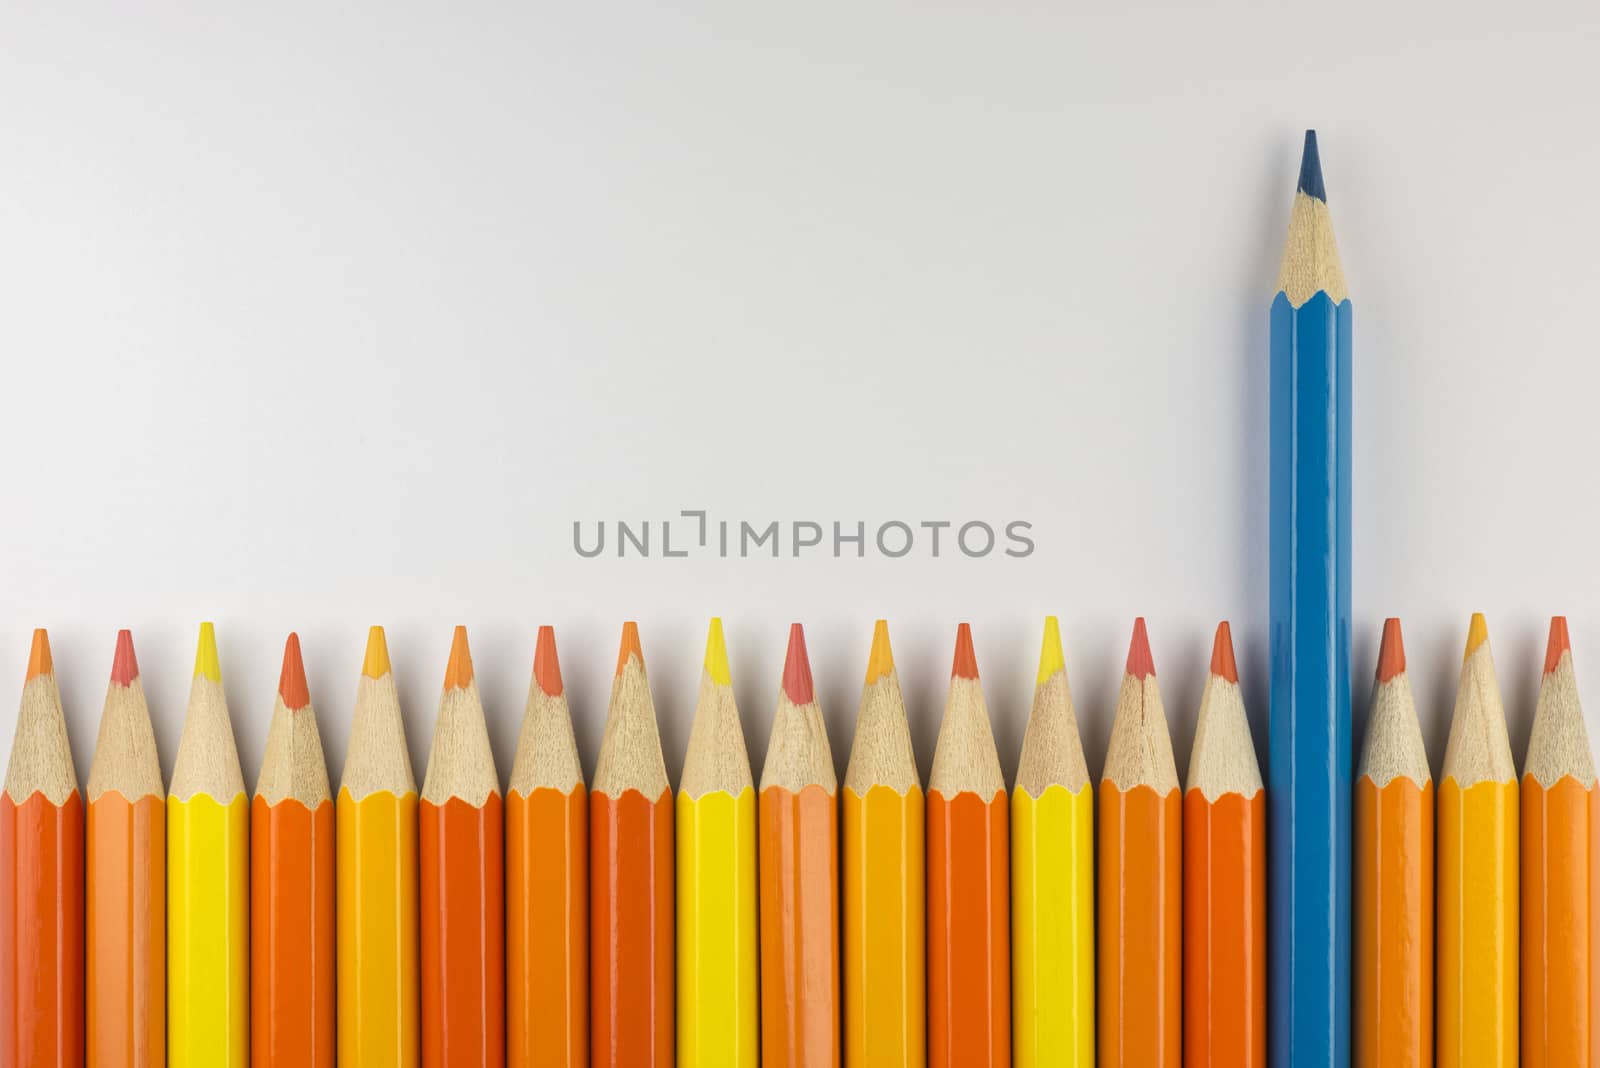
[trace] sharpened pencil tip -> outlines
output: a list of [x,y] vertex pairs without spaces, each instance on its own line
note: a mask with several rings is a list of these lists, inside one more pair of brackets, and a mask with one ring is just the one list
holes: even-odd
[[445,690],[458,689],[465,689],[473,682],[474,672],[465,625],[457,625],[454,629],[451,648],[445,673],[444,686]]
[[309,693],[299,640],[296,633],[290,632],[286,642],[279,683],[279,696],[287,710],[296,711],[307,707],[310,703]]
[[114,684],[125,687],[131,686],[133,682],[139,675],[139,671],[130,630],[124,628],[118,632],[111,675],[111,680]]
[[1156,675],[1144,617],[1137,617],[1134,624],[1125,670],[1127,674],[1141,680]]
[[538,627],[534,667],[535,682],[543,693],[551,697],[559,697],[564,691],[564,687],[557,652],[554,628],[548,625]]
[[637,623],[633,621],[628,621],[623,624],[620,646],[616,668],[616,676],[621,677],[631,655],[639,660],[641,667],[645,666]]
[[712,617],[709,623],[704,664],[704,669],[713,683],[719,686],[731,686],[731,675],[722,624],[720,617]]
[[1400,619],[1392,617],[1385,620],[1380,647],[1377,671],[1378,682],[1386,682],[1407,670]]
[[1298,191],[1325,203],[1327,199],[1320,160],[1317,138],[1315,130],[1306,130],[1301,169],[1297,187]]
[[216,643],[214,625],[210,622],[201,622],[199,632],[193,678],[203,677],[213,682],[221,683],[220,663]]
[[1485,618],[1482,613],[1473,613],[1471,620],[1463,660],[1469,659],[1476,650],[1488,641],[1488,632]]
[[878,680],[889,676],[895,668],[887,621],[879,618],[875,623],[873,636],[866,673],[866,683],[870,685]]
[[814,687],[802,625],[796,621],[791,627],[782,678],[782,688],[793,705],[802,705],[812,703],[814,699]]
[[1551,620],[1544,670],[1545,675],[1556,671],[1563,655],[1571,649],[1566,616],[1553,616]]
[[1236,665],[1230,627],[1228,621],[1221,621],[1216,629],[1210,667],[1211,674],[1222,678],[1226,681],[1237,684],[1239,680]]
[[1058,618],[1052,615],[1045,618],[1036,685],[1043,685],[1055,674],[1065,669],[1063,649]]
[[53,662],[47,632],[44,628],[36,628],[33,634],[32,643],[25,681],[30,681],[37,676],[53,674]]
[[952,677],[975,679],[979,677],[970,624],[961,622],[958,626],[952,669]]
[[368,641],[366,646],[362,670],[364,675],[375,680],[381,678],[391,672],[391,666],[387,648],[385,633],[381,625],[371,625],[369,629]]

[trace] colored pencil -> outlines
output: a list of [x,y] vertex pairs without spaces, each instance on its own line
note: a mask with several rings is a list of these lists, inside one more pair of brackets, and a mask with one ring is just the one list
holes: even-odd
[[1018,1068],[1093,1068],[1095,1054],[1094,799],[1072,700],[1057,618],[1046,617],[1032,707],[1025,731],[1012,800],[1011,821],[1014,1057]]
[[42,628],[34,632],[0,810],[0,1068],[79,1068],[84,1062],[84,810],[75,775],[47,634]]
[[165,794],[156,743],[129,630],[119,632],[87,790],[86,933],[87,1055],[92,1066],[165,1067],[166,957],[166,851]]
[[660,1068],[674,1064],[674,846],[672,800],[636,623],[625,622],[604,733],[590,796],[590,991],[592,1064],[605,1068]]
[[506,801],[507,1054],[510,1065],[541,1065],[550,1068],[587,1068],[589,1054],[588,801],[557,654],[554,629],[543,625],[538,631],[532,677]]
[[876,621],[842,797],[844,964],[844,1064],[891,1068],[921,1068],[926,1064],[925,871],[925,802],[886,621]]
[[1181,922],[1182,805],[1169,733],[1143,617],[1136,621],[1117,704],[1098,800],[1097,854],[1098,942],[1097,996],[1099,1063],[1103,1068],[1178,1068],[1181,1062]]
[[213,624],[201,623],[190,693],[167,802],[167,1026],[169,1068],[245,1068],[249,1064],[250,888],[250,808],[222,684]]
[[504,822],[503,803],[464,626],[455,627],[419,809],[421,1032],[424,1064],[499,1068],[505,1063],[504,930]]
[[1595,1033],[1600,1011],[1600,979],[1594,972],[1600,961],[1600,802],[1592,753],[1578,696],[1566,618],[1552,618],[1542,680],[1521,788],[1522,1064],[1525,1068],[1592,1067],[1600,1063],[1600,1037]]
[[1268,764],[1271,970],[1269,1048],[1273,1068],[1342,1068],[1349,1063],[1350,865],[1352,765],[1350,650],[1351,576],[1351,305],[1331,225],[1315,133],[1308,130],[1278,288],[1271,307],[1270,404],[1270,618],[1271,648]]
[[678,1064],[684,1068],[754,1068],[759,1062],[759,993],[756,867],[756,799],[746,746],[735,701],[721,619],[711,619],[700,687],[676,802]]
[[840,930],[836,778],[824,722],[816,699],[802,628],[793,623],[759,792],[760,922],[762,1065],[766,1068],[814,1068],[839,1064],[841,1007],[838,950]]
[[1518,1061],[1518,911],[1519,907],[1518,788],[1484,616],[1472,616],[1442,774],[1437,813],[1438,856],[1437,1065],[1441,1068],[1508,1068]]
[[961,623],[958,628],[948,694],[929,781],[927,822],[929,1059],[934,1068],[994,1068],[1010,1064],[1010,936],[1009,805],[983,694],[969,624]]
[[419,1062],[419,921],[418,798],[383,627],[373,626],[370,630],[357,689],[346,759],[335,804],[337,883],[337,1035],[340,1064],[348,1068],[414,1068]]
[[298,637],[292,632],[287,639],[276,699],[251,812],[251,980],[250,985],[252,1066],[332,1068],[335,1063],[335,816],[323,752],[307,684]]
[[1266,935],[1265,802],[1263,784],[1240,688],[1229,624],[1225,621],[1218,626],[1191,752],[1183,811],[1184,1003],[1185,1064],[1191,1068],[1264,1068],[1266,1061]]
[[1434,1062],[1434,924],[1435,790],[1409,683],[1399,619],[1385,621],[1369,720],[1355,784],[1354,863],[1355,943],[1353,961],[1355,980],[1354,1061],[1358,1068],[1430,1068]]

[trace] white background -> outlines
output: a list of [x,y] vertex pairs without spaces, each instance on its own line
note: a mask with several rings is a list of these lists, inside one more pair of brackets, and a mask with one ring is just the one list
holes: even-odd
[[[1182,769],[1216,620],[1232,618],[1259,748],[1265,745],[1267,315],[1305,126],[1320,129],[1330,200],[1355,303],[1355,688],[1362,722],[1382,617],[1403,616],[1416,692],[1437,771],[1469,612],[1487,611],[1519,763],[1531,722],[1548,614],[1569,613],[1591,721],[1600,704],[1596,294],[1600,292],[1599,8],[1591,2],[1500,4],[929,4],[925,3],[7,5],[0,13],[0,396],[0,673],[21,683],[32,626],[50,627],[80,775],[86,777],[117,626],[133,628],[166,771],[178,742],[199,619],[214,618],[246,779],[254,784],[286,631],[300,630],[331,772],[338,779],[367,624],[386,623],[420,781],[453,623],[468,624],[501,774],[509,772],[539,622],[555,623],[586,769],[597,752],[620,621],[640,620],[671,775],[681,766],[708,614],[725,616],[741,712],[759,770],[789,621],[804,620],[838,766],[844,768],[873,618],[889,617],[924,773],[932,756],[956,621],[972,620],[1004,767],[1015,769],[1045,612],[1060,613],[1091,769],[1099,771],[1131,618],[1146,613]],[[570,547],[573,520],[665,518],[689,507],[734,520],[1030,519],[1039,548],[1031,558],[579,560]]]

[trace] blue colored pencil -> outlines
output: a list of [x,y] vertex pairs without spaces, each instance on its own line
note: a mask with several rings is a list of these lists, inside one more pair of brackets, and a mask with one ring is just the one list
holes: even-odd
[[1270,1063],[1276,1068],[1345,1068],[1350,1064],[1351,802],[1353,767],[1351,712],[1351,306],[1330,223],[1315,133],[1308,130],[1279,286],[1271,307],[1270,613],[1269,828]]

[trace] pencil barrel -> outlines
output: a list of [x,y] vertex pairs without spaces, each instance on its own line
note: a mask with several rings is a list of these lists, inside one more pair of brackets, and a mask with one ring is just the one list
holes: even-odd
[[1181,957],[1182,921],[1181,890],[1182,847],[1180,794],[1176,788],[1163,795],[1143,784],[1124,791],[1108,780],[1102,780],[1098,795],[1097,864],[1098,935],[1097,996],[1099,1063],[1104,1068],[1180,1068],[1182,1054]]
[[1004,791],[987,800],[967,791],[948,799],[935,789],[928,796],[927,832],[929,941],[928,945],[929,1063],[937,1068],[999,1068],[1010,1063],[1010,973],[1009,804]]
[[675,963],[673,812],[670,793],[665,790],[653,801],[632,789],[616,800],[599,791],[590,791],[590,974],[591,1063],[599,1068],[668,1068],[674,1063]]
[[1518,789],[1515,783],[1480,782],[1463,789],[1449,776],[1440,785],[1437,821],[1438,851],[1437,1065],[1441,1068],[1513,1068],[1518,1063],[1519,855]]
[[1012,794],[1011,825],[1014,1062],[1018,1068],[1093,1068],[1095,1055],[1094,802],[1092,787],[1085,785],[1075,793],[1053,784],[1037,799],[1020,787]]
[[844,1003],[844,1064],[891,1068],[922,1068],[926,1063],[925,801],[921,789],[912,786],[903,794],[887,786],[871,786],[863,799],[847,786],[842,793],[844,965],[842,984]]
[[506,797],[506,948],[507,1054],[510,1065],[540,1064],[552,1068],[586,1068],[589,1062],[588,798],[581,784],[568,792],[539,787],[526,796],[513,789]]
[[1406,778],[1394,779],[1380,789],[1365,775],[1355,785],[1354,868],[1355,906],[1355,1007],[1354,1062],[1357,1068],[1409,1068],[1434,1064],[1434,918],[1435,800],[1432,782],[1420,786]]
[[1595,1027],[1600,1015],[1600,982],[1595,970],[1600,963],[1600,791],[1566,775],[1547,788],[1531,776],[1523,777],[1521,793],[1521,1063],[1524,1068],[1590,1068],[1600,1063]]
[[223,804],[204,794],[167,799],[167,972],[168,1066],[174,1068],[245,1068],[249,1063],[249,981],[250,809],[242,792]]
[[480,807],[453,796],[440,805],[424,800],[418,805],[421,937],[420,949],[423,1062],[430,1065],[466,1064],[497,1068],[505,1063],[503,805],[500,795],[491,792]]
[[1185,793],[1182,824],[1184,844],[1183,931],[1185,1065],[1189,1068],[1262,1068],[1266,1062],[1266,1016],[1265,799],[1260,791],[1247,798],[1231,791],[1209,801],[1198,788]]
[[840,929],[837,815],[836,796],[813,784],[796,793],[780,787],[767,787],[759,795],[761,1018],[763,1068],[826,1068],[840,1064],[841,998],[838,951]]
[[335,820],[333,803],[326,799],[311,809],[291,798],[271,805],[257,795],[251,807],[251,923],[250,1035],[253,1065],[295,1065],[299,1068],[333,1068],[335,1061]]
[[747,786],[736,798],[723,791],[711,791],[695,799],[681,794],[677,797],[677,948],[678,1064],[683,1068],[755,1068],[760,1058],[756,827],[755,789]]
[[166,816],[164,798],[147,795],[131,801],[111,790],[89,803],[87,812],[86,933],[86,997],[87,1051],[90,1064],[151,1068],[165,1067],[166,995]]
[[1350,1062],[1350,872],[1352,761],[1350,655],[1351,631],[1351,304],[1318,290],[1296,308],[1281,291],[1271,307],[1270,406],[1270,687],[1268,784],[1272,970],[1279,979],[1270,987],[1269,1051],[1274,1068],[1336,1067]]
[[347,1068],[415,1068],[420,1058],[418,803],[415,793],[376,792],[357,800],[344,788],[336,798],[337,910],[337,982],[339,1063]]
[[7,793],[0,793],[0,1068],[80,1068],[84,1063],[84,806],[76,790],[58,807],[36,791],[19,804]]

